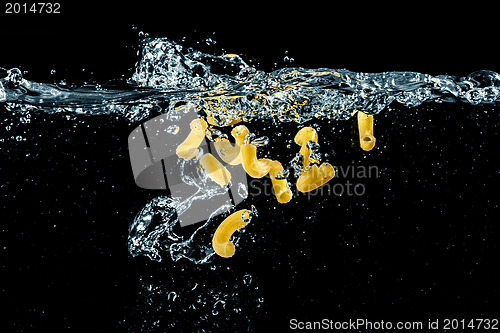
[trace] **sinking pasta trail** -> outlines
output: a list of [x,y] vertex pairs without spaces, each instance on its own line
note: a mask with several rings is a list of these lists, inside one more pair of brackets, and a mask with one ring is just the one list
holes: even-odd
[[[279,161],[266,158],[258,158],[257,151],[259,146],[265,145],[268,141],[267,137],[258,138],[244,125],[238,125],[231,129],[231,134],[234,139],[234,145],[224,135],[212,143],[221,161],[209,152],[199,157],[199,164],[211,180],[222,186],[227,186],[231,180],[231,173],[224,165],[241,166],[251,178],[262,178],[269,174],[272,183],[274,195],[279,203],[285,204],[291,201],[293,195],[287,179],[288,172]],[[297,178],[296,187],[299,192],[307,193],[322,186],[335,177],[336,172],[334,167],[328,162],[320,163],[319,151],[319,137],[317,131],[312,127],[307,126],[300,129],[294,137],[294,142],[301,147],[299,152],[294,160]],[[235,252],[235,247],[230,238],[234,232],[246,226],[250,221],[253,211],[244,209],[232,214],[221,223],[214,234],[211,245],[219,256],[226,258],[233,256]],[[187,137],[176,149],[177,155],[182,158],[188,160],[194,158],[197,154],[199,146],[205,137],[211,139],[211,134],[207,128],[207,121],[199,118],[191,122],[190,126],[191,130]],[[373,116],[358,111],[357,117],[360,145],[363,150],[368,151],[374,148],[375,142],[373,134]],[[213,124],[214,120],[209,118],[208,123]]]

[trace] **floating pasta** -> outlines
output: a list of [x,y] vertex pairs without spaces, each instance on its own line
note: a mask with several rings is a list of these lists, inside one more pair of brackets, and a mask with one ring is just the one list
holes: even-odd
[[198,148],[201,143],[204,139],[205,135],[205,131],[207,127],[206,121],[202,119],[194,119],[190,124],[191,131],[186,139],[178,146],[176,150],[176,154],[180,157],[184,159],[189,160],[196,156]]
[[279,203],[286,203],[290,201],[292,197],[292,193],[287,180],[284,176],[283,178],[279,177],[284,171],[282,164],[278,161],[271,161],[271,167],[269,171],[269,175],[271,179],[274,193]]
[[220,185],[227,185],[231,179],[231,175],[229,171],[211,154],[207,153],[200,158],[200,165],[206,170],[209,177],[215,182]]
[[331,164],[324,162],[319,167],[315,164],[314,164],[307,168],[301,175],[297,181],[296,185],[298,191],[305,193],[313,190],[325,184],[335,176],[335,170]]
[[252,217],[255,213],[255,210],[242,209],[232,214],[225,219],[218,227],[215,232],[212,240],[212,244],[213,248],[218,255],[225,258],[228,258],[233,256],[235,252],[235,245],[229,240],[235,231],[238,231],[245,227],[250,222]]
[[214,145],[220,158],[226,163],[232,165],[238,165],[242,163],[241,156],[241,152],[240,147],[244,142],[245,136],[250,133],[248,129],[245,125],[241,125],[233,128],[231,134],[235,140],[235,144],[233,145],[227,140],[219,141],[214,143]]
[[363,150],[368,151],[372,150],[374,148],[376,140],[373,134],[373,115],[368,115],[364,112],[358,111],[357,114],[358,126],[360,146]]

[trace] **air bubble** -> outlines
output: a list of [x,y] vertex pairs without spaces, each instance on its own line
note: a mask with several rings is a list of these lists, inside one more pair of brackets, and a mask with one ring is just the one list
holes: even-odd
[[222,300],[217,300],[214,305],[212,311],[212,315],[214,315],[214,316],[219,314],[219,312],[225,309],[226,302]]
[[251,285],[252,281],[252,276],[249,274],[245,274],[243,277],[243,281],[244,285],[248,285],[247,286]]

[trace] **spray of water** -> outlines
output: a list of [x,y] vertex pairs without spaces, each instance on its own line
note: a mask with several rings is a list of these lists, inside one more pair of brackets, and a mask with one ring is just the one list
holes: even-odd
[[0,79],[0,98],[13,112],[21,103],[50,112],[73,112],[83,114],[113,113],[125,116],[132,121],[142,120],[150,115],[150,111],[161,102],[189,101],[195,104],[201,112],[212,116],[217,124],[224,126],[236,119],[247,120],[257,118],[303,123],[313,118],[348,119],[356,109],[375,115],[395,101],[409,107],[417,106],[425,102],[454,102],[459,101],[474,104],[499,102],[500,96],[500,74],[486,70],[481,70],[464,77],[445,75],[434,76],[415,72],[360,73],[343,69],[286,67],[267,73],[247,64],[241,56],[233,54],[214,55],[187,48],[166,38],[147,38],[142,41],[141,57],[131,78],[125,82],[93,86],[75,87],[26,81],[18,69],[3,70],[5,76]]

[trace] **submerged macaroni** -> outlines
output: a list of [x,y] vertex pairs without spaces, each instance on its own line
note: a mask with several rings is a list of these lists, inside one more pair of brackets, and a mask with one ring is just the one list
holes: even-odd
[[176,154],[180,157],[184,159],[189,160],[196,156],[198,148],[205,136],[205,131],[207,127],[206,121],[202,119],[194,119],[190,124],[191,131],[186,139],[178,146],[176,150]]
[[376,140],[373,134],[373,115],[368,115],[364,112],[358,111],[357,114],[358,126],[360,146],[363,150],[368,151],[372,150],[374,148]]
[[257,146],[253,144],[243,144],[241,147],[241,157],[244,170],[253,178],[260,178],[264,177],[268,173],[271,168],[272,160],[263,158],[261,159],[257,159]]
[[284,171],[282,164],[278,161],[275,160],[271,162],[271,167],[269,173],[272,182],[273,188],[274,193],[279,203],[286,203],[290,201],[292,197],[292,193],[289,186],[288,182],[286,178],[277,178],[279,174]]
[[212,154],[208,153],[201,157],[199,162],[202,167],[206,170],[209,177],[215,182],[220,185],[227,185],[231,179],[231,174]]
[[325,184],[335,176],[335,170],[331,164],[324,162],[319,167],[315,164],[307,168],[301,175],[298,180],[296,184],[298,191],[305,193],[313,190]]
[[235,145],[233,149],[232,145],[229,150],[230,153],[233,157],[235,154],[232,149],[236,150],[236,148],[239,144],[239,155],[235,158],[235,162],[239,160],[247,174],[254,178],[261,178],[269,173],[272,183],[274,192],[278,202],[281,203],[286,203],[290,201],[292,197],[292,193],[289,187],[287,179],[281,175],[285,170],[279,161],[262,158],[260,159],[257,158],[257,148],[258,144],[254,143],[249,143],[250,139],[247,139],[247,143],[244,143],[246,138],[249,134],[249,129],[245,126],[241,125],[234,128],[231,133],[235,140]]
[[242,163],[240,146],[244,143],[245,136],[250,133],[248,129],[245,125],[240,125],[233,128],[230,134],[235,138],[235,142],[234,146],[227,140],[215,142],[214,145],[220,158],[226,163],[233,165],[238,165]]
[[296,183],[297,190],[304,193],[311,191],[325,184],[335,176],[335,170],[329,163],[325,162],[318,167],[314,159],[312,163],[310,158],[311,154],[310,148],[307,143],[311,141],[318,143],[318,136],[316,130],[311,127],[303,127],[296,135],[294,139],[295,143],[301,146],[299,153],[303,156],[303,169]]
[[301,146],[299,153],[304,156],[304,168],[310,164],[309,155],[310,157],[310,151],[307,145],[308,141],[318,142],[318,137],[317,133],[315,129],[311,127],[304,127],[297,133],[294,139],[295,143]]
[[233,256],[235,252],[235,246],[230,240],[233,233],[240,230],[246,226],[251,220],[252,216],[255,212],[251,210],[246,209],[242,209],[232,214],[223,221],[218,227],[215,232],[212,240],[212,244],[213,248],[218,255],[225,258],[228,258]]

